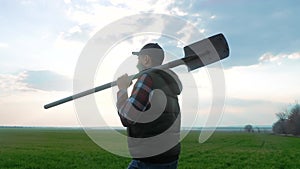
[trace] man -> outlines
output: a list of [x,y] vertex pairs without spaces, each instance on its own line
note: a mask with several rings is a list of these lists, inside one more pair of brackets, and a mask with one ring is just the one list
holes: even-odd
[[[173,169],[177,168],[178,160],[180,152],[180,145],[179,141],[180,135],[180,109],[177,96],[181,93],[182,87],[178,77],[170,70],[161,70],[156,67],[162,64],[164,57],[164,50],[156,43],[148,43],[138,52],[132,52],[132,54],[138,56],[138,60],[137,67],[140,73],[138,78],[134,86],[130,97],[128,97],[127,90],[132,83],[127,74],[124,75],[118,78],[117,83],[119,90],[117,94],[117,106],[119,115],[123,126],[127,127],[128,143],[129,150],[133,159],[127,169],[141,169],[145,168],[149,169],[156,168],[164,168]],[[155,91],[162,91],[163,95],[155,94]]]

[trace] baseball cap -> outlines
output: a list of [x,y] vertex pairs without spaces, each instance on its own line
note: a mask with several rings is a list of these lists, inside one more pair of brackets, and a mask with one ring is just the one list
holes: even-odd
[[151,57],[157,59],[155,60],[160,60],[162,62],[164,58],[164,52],[162,48],[157,44],[159,43],[149,43],[145,45],[144,45],[139,52],[132,52],[133,55],[138,55],[136,56],[145,55],[149,55]]

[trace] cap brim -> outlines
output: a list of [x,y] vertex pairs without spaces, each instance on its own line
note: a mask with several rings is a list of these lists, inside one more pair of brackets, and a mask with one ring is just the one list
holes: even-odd
[[139,52],[132,52],[132,55],[137,55],[137,56],[141,53]]

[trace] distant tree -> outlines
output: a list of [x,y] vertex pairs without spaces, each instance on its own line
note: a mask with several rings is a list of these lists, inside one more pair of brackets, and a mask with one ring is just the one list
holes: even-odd
[[287,108],[284,112],[277,113],[276,116],[278,117],[278,121],[274,123],[273,128],[272,128],[274,133],[283,134],[287,134],[300,135],[300,106],[297,101],[295,104],[290,106],[290,109]]
[[288,134],[287,123],[288,125],[287,119],[282,119],[278,120],[275,124],[274,122],[272,129],[274,133],[279,134]]
[[253,126],[249,124],[245,126],[244,129],[246,132],[253,132],[254,130],[253,131]]
[[276,113],[276,117],[277,116],[279,120],[286,120],[288,117],[288,113],[287,112],[289,111],[286,111],[282,112]]
[[288,134],[287,124],[288,122],[287,123],[288,119],[288,112],[286,108],[284,111],[277,113],[276,114],[276,115],[278,119],[279,120],[275,123],[273,125],[272,129],[274,133],[281,134]]
[[290,133],[291,134],[296,135],[300,135],[300,106],[298,103],[294,105],[290,111],[290,113],[288,119],[288,126],[287,126]]

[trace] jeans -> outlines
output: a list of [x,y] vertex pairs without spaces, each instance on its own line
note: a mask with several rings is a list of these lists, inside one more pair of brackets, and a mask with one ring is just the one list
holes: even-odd
[[151,163],[146,163],[138,160],[134,160],[134,158],[129,165],[127,169],[177,169],[178,161],[178,160],[168,163],[159,164]]

